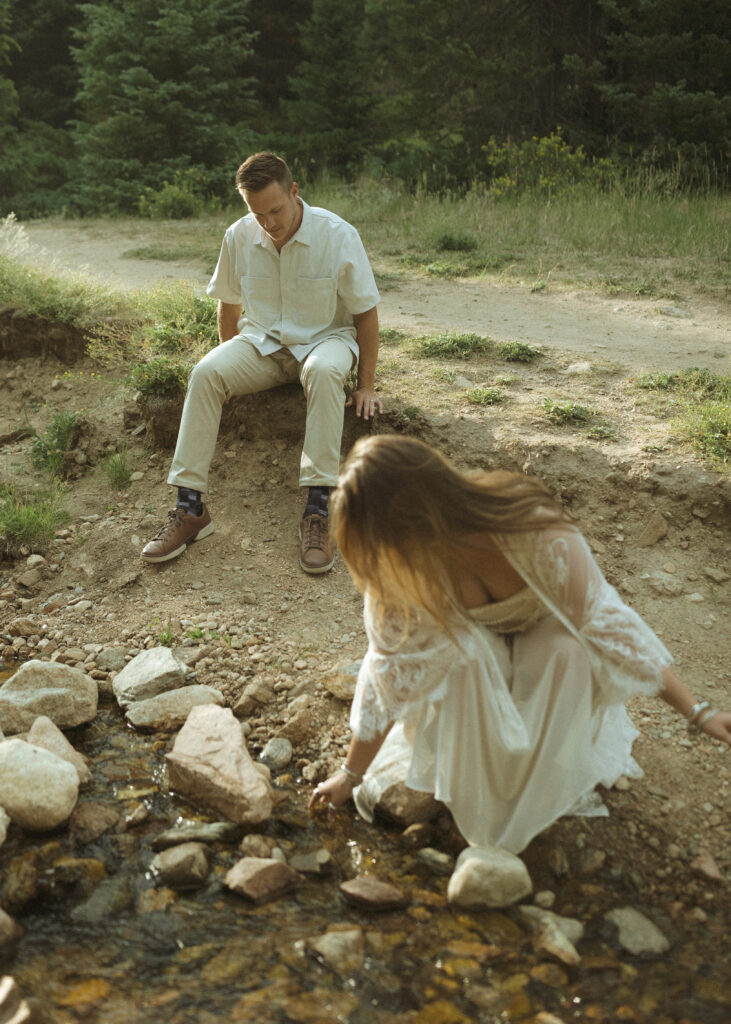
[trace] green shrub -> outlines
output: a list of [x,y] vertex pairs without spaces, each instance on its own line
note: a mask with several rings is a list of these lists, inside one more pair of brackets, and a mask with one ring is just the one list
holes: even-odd
[[542,355],[540,351],[523,342],[513,341],[502,343],[498,350],[499,354],[505,361],[514,362],[530,363]]
[[556,425],[563,425],[584,423],[590,420],[594,415],[593,411],[586,406],[573,402],[560,403],[547,398],[541,403],[549,420]]
[[207,350],[213,343],[217,342],[217,304],[209,299],[186,295],[181,297],[181,304],[168,318],[155,322],[147,327],[143,333],[149,347],[153,352],[174,353],[201,347]]
[[207,204],[204,199],[196,190],[197,180],[195,172],[177,172],[171,181],[164,181],[161,187],[157,190],[147,187],[138,200],[138,209],[141,216],[154,219],[181,219],[199,217]]
[[31,462],[34,468],[44,471],[55,477],[61,475],[66,454],[70,451],[78,437],[82,418],[80,412],[72,412],[62,411],[55,415],[42,437],[34,432],[34,438],[31,449]]
[[129,467],[127,445],[123,445],[117,452],[112,453],[107,456],[104,462],[104,471],[112,487],[119,490],[125,489],[130,483],[131,472]]
[[566,143],[558,129],[547,136],[539,138],[535,136],[521,143],[511,141],[497,142],[493,137],[482,147],[489,194],[497,198],[515,196],[529,191],[552,198],[582,184],[604,189],[616,179],[617,170],[612,161],[605,159],[593,159],[587,156],[582,146],[575,148]]
[[419,355],[425,357],[470,359],[474,355],[487,353],[492,348],[493,342],[487,337],[471,333],[448,332],[436,336],[420,338],[416,343],[416,350]]
[[446,233],[441,234],[436,240],[436,246],[439,250],[459,252],[471,252],[478,248],[478,243],[474,236],[469,232],[463,231],[464,232]]
[[39,553],[45,552],[57,529],[70,518],[61,505],[61,492],[58,487],[45,494],[23,495],[14,488],[0,486],[0,551],[11,557],[16,557],[26,549]]
[[470,403],[486,406],[497,404],[506,400],[506,396],[499,388],[489,387],[479,387],[467,391],[467,398]]
[[126,382],[146,397],[171,395],[177,392],[185,391],[191,367],[188,363],[174,359],[166,355],[162,355],[153,358],[146,362],[134,364]]

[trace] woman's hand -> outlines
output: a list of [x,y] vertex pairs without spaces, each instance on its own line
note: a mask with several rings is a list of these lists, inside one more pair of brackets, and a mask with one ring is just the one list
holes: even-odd
[[332,810],[337,809],[351,797],[353,790],[353,784],[342,770],[339,770],[324,782],[317,785],[314,790],[308,805],[308,809],[313,809],[319,804],[326,804]]
[[731,745],[731,713],[719,710],[709,719],[705,722],[701,728],[702,731],[711,737]]

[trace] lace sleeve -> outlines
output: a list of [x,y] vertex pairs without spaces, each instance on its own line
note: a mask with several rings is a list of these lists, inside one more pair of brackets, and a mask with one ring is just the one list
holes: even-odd
[[636,612],[624,603],[615,589],[607,582],[582,535],[571,526],[552,527],[533,535],[532,555],[524,544],[510,557],[518,570],[552,610],[577,637],[586,643],[593,658],[597,681],[608,699],[621,701],[636,693],[652,695],[662,688],[662,669],[673,663],[673,658],[651,629]]
[[371,599],[366,597],[364,609],[364,622],[370,645],[360,668],[351,709],[350,723],[353,734],[359,739],[370,740],[386,731],[408,706],[427,698],[436,699],[457,662],[462,663],[465,653],[464,646],[474,643],[468,631],[459,631],[454,642],[427,613],[415,610],[407,629],[401,617],[388,612],[380,617]]

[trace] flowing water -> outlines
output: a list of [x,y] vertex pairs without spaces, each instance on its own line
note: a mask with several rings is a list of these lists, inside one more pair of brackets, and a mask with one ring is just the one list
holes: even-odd
[[[288,854],[328,848],[335,863],[329,876],[307,879],[292,894],[261,905],[249,903],[225,889],[222,876],[239,858],[236,841],[210,845],[211,874],[203,888],[182,894],[156,887],[150,869],[153,837],[177,823],[210,820],[167,791],[164,761],[170,738],[140,735],[124,727],[116,706],[102,705],[94,723],[69,733],[70,741],[89,758],[94,783],[82,790],[81,801],[112,807],[124,817],[137,807],[144,820],[123,830],[118,824],[86,845],[69,827],[35,837],[12,827],[0,852],[0,902],[24,928],[18,947],[0,959],[0,972],[14,976],[23,993],[55,1024],[84,1020],[109,1024],[201,1024],[233,1021],[374,1024],[533,1021],[540,1011],[549,1011],[561,1021],[634,1021],[644,1024],[725,1024],[731,1014],[719,966],[725,936],[720,915],[691,933],[666,921],[672,950],[660,958],[640,959],[619,952],[615,935],[601,918],[606,909],[629,902],[626,876],[608,873],[589,880],[556,879],[534,858],[529,865],[537,888],[551,887],[560,894],[554,910],[579,917],[587,926],[580,965],[570,968],[537,954],[513,911],[462,912],[446,903],[447,878],[432,874],[393,832],[357,820],[348,810],[328,818],[306,814],[307,786],[285,775],[276,780],[281,800],[264,831]],[[393,883],[411,898],[407,909],[373,914],[343,903],[338,882],[363,872]],[[329,965],[308,950],[307,941],[334,926],[363,929],[363,963]]]

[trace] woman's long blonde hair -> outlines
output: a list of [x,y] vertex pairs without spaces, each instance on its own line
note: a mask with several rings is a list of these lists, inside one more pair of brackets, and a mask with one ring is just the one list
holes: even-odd
[[569,518],[544,485],[522,474],[504,471],[460,473],[441,454],[420,441],[395,435],[382,435],[359,440],[351,452],[331,498],[335,540],[359,590],[373,594],[382,608],[395,608],[407,614],[415,605],[429,611],[445,629],[461,606],[458,596],[457,577],[465,547],[489,547],[491,535],[528,532]]

